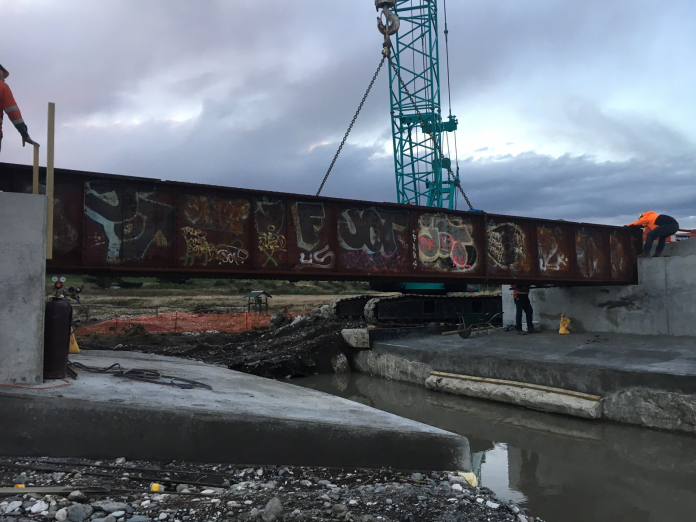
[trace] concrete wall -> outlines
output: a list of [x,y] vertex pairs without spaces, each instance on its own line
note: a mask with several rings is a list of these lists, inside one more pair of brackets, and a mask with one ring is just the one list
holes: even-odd
[[46,218],[46,196],[0,192],[0,286],[3,291],[0,315],[0,383],[36,384],[43,382],[43,334],[44,312]]
[[[534,311],[534,319],[540,321],[542,329],[559,329],[560,315],[564,312],[571,320],[570,330],[577,332],[604,332],[658,335],[696,336],[696,238],[668,245],[664,252],[666,257],[638,259],[639,284],[625,286],[556,288],[532,290],[530,297]],[[505,324],[514,324],[515,308],[509,287],[503,287],[503,303]]]

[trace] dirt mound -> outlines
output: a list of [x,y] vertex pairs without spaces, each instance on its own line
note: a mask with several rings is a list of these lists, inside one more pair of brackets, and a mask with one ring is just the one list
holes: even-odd
[[340,353],[348,354],[353,349],[346,345],[340,331],[345,328],[358,328],[366,326],[362,321],[323,317],[319,314],[311,314],[296,319],[279,327],[261,328],[250,331],[230,334],[218,333],[188,334],[151,334],[141,331],[106,337],[87,337],[80,339],[80,348],[89,349],[134,351],[162,355],[182,357],[212,364],[223,365],[231,369],[271,378],[280,378],[333,372],[332,359]]

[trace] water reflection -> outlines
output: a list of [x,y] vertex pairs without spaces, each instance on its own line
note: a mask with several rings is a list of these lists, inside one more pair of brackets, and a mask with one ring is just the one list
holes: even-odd
[[318,376],[290,381],[295,384],[334,394],[389,412],[464,435],[469,439],[472,455],[472,466],[482,485],[494,490],[501,498],[510,499],[530,508],[532,512],[552,522],[692,522],[696,517],[696,438],[688,436],[570,418],[433,392],[421,387],[362,375]]

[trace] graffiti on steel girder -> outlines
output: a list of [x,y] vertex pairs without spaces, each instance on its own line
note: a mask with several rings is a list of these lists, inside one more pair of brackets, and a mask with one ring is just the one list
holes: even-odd
[[365,209],[348,209],[341,212],[338,221],[338,236],[340,245],[343,249],[352,251],[361,250],[369,254],[380,253],[390,253],[398,250],[397,235],[407,229],[410,218],[406,212],[400,212],[379,210],[374,207]]
[[487,237],[487,254],[490,267],[491,266],[517,272],[530,272],[532,261],[527,253],[526,240],[526,236],[523,230],[519,225],[507,222],[503,223],[489,222],[486,229]]
[[244,226],[250,215],[250,203],[246,200],[233,200],[216,197],[197,195],[188,195],[183,208],[184,215],[189,225],[199,228],[205,228],[213,231],[224,232],[234,235],[243,234]]
[[353,251],[347,251],[342,253],[342,258],[346,266],[352,269],[361,270],[386,272],[399,273],[404,262],[405,258],[399,251],[387,252],[369,253],[362,250],[355,250]]
[[296,242],[299,252],[299,263],[295,268],[299,270],[307,268],[332,269],[335,265],[335,254],[328,243],[328,232],[326,228],[326,214],[323,203],[305,202],[297,202],[292,207],[292,212],[296,234]]
[[124,188],[118,193],[110,182],[93,181],[85,183],[84,213],[89,219],[101,226],[103,238],[96,237],[92,238],[94,247],[106,243],[106,263],[117,263],[129,260],[143,260],[151,247],[166,247],[171,243],[157,221],[167,223],[174,210],[174,206],[159,199],[158,191],[128,191]]
[[575,237],[576,245],[577,261],[580,272],[584,277],[591,278],[602,273],[604,269],[605,260],[604,255],[597,246],[594,238],[584,228],[577,232]]
[[560,245],[564,244],[564,232],[558,227],[551,229],[541,225],[537,230],[538,243],[539,267],[542,272],[554,271],[557,272],[564,272],[569,270],[568,257],[563,251]]
[[618,238],[617,232],[613,232],[610,236],[610,256],[611,270],[613,279],[618,279],[626,276],[630,268],[629,259],[624,244]]
[[403,249],[397,238],[408,229],[410,219],[408,212],[390,211],[370,207],[363,209],[354,208],[343,210],[338,217],[338,236],[339,244],[342,250],[341,257],[346,267],[351,269],[387,271],[398,271],[405,268],[406,256],[401,253]]
[[241,241],[236,240],[231,244],[213,244],[208,242],[205,231],[186,226],[181,229],[186,245],[186,251],[185,256],[180,259],[183,261],[183,266],[193,266],[196,260],[200,260],[203,266],[207,266],[209,262],[215,261],[221,264],[225,264],[238,266],[243,264],[249,257],[249,253],[244,249]]
[[198,263],[206,267],[212,265],[218,267],[244,265],[250,256],[244,245],[246,226],[250,216],[251,204],[249,200],[220,198],[215,196],[193,195],[187,194],[179,212],[187,225],[180,229],[184,238],[186,250],[180,258],[184,266],[193,266]]
[[460,217],[441,214],[424,214],[419,219],[418,244],[420,262],[430,268],[449,271],[468,271],[473,269],[478,259],[478,253],[473,238],[473,226],[470,221]]
[[65,253],[69,252],[76,246],[79,235],[77,230],[70,222],[67,217],[65,207],[60,199],[56,197],[54,201],[53,239],[53,246],[54,252]]
[[283,264],[287,244],[285,234],[285,203],[280,200],[271,200],[265,197],[256,202],[254,217],[258,241],[258,250],[266,257],[262,263],[262,267],[267,267],[271,262],[274,267]]

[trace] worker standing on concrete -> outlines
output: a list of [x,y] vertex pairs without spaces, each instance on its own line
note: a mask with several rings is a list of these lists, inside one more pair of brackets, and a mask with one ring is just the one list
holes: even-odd
[[13,123],[22,137],[23,146],[27,143],[35,146],[35,142],[29,137],[27,125],[25,124],[20,111],[14,98],[10,87],[5,83],[5,79],[9,76],[9,72],[0,64],[0,149],[3,134],[2,131],[2,125],[3,113],[6,113],[11,122]]
[[636,257],[645,258],[650,256],[652,245],[655,239],[659,239],[654,256],[652,257],[657,257],[661,256],[664,249],[667,237],[675,234],[679,229],[679,225],[676,219],[670,216],[663,214],[658,214],[652,211],[646,211],[640,215],[638,220],[625,226],[627,227],[638,226],[648,229],[648,233],[646,237],[643,252]]
[[[529,297],[530,287],[529,285],[513,285],[509,288],[513,291],[513,296],[516,307],[516,328],[518,335],[526,335],[526,333],[537,333],[533,324],[533,311]],[[528,332],[524,332],[522,329],[522,315],[523,311],[525,312]]]

